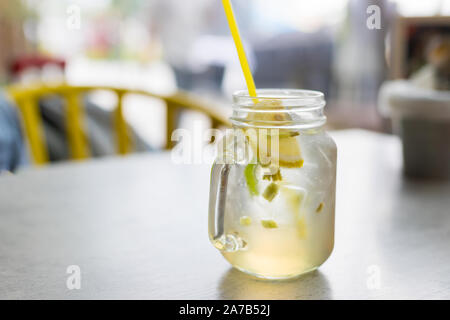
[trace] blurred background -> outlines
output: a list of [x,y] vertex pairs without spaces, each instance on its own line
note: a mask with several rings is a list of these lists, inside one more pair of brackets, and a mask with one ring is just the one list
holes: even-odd
[[[0,2],[0,85],[6,89],[14,85],[44,84],[48,86],[63,83],[73,86],[107,86],[146,91],[158,95],[170,95],[182,89],[211,102],[210,108],[229,109],[232,92],[246,87],[220,0],[177,1],[173,0],[22,0]],[[449,71],[450,0],[320,0],[310,1],[288,0],[234,0],[233,4],[247,53],[258,88],[302,88],[323,91],[326,96],[329,129],[361,128],[390,133],[389,106],[380,106],[380,97],[389,100],[391,89],[380,96],[380,88],[385,81],[396,79],[413,79],[422,87],[442,91],[448,90]],[[166,112],[163,103],[155,98],[130,95],[124,102],[124,115],[139,150],[158,150],[167,145],[167,137],[164,133]],[[92,135],[97,135],[99,147],[91,153],[98,155],[112,153],[111,141],[102,140],[102,113],[111,112],[117,103],[117,97],[104,89],[89,93],[87,116]],[[58,101],[50,100],[40,104],[51,161],[68,158],[64,139],[58,136],[63,119],[54,106]],[[21,163],[20,150],[8,155],[5,146],[15,145],[14,138],[21,133],[8,128],[15,120],[7,106],[6,95],[2,95],[0,118],[2,169],[12,170]],[[379,22],[368,19],[377,12],[368,9],[372,4],[378,7]],[[92,134],[96,125],[98,134]]]

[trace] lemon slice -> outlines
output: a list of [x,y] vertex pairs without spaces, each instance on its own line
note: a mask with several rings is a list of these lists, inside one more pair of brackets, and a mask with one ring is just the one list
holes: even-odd
[[290,168],[301,168],[304,162],[298,142],[295,137],[284,137],[280,136],[279,143],[279,162],[280,166]]
[[[259,163],[263,165],[276,164],[282,167],[293,168],[302,168],[304,161],[299,144],[295,137],[283,136],[273,136],[269,134],[265,136],[261,137],[257,131],[258,136],[255,134],[247,134],[249,143]],[[272,152],[272,147],[273,139],[278,139],[278,152]],[[267,141],[262,141],[263,138]]]
[[255,111],[249,113],[247,119],[250,124],[257,126],[264,126],[273,124],[273,122],[289,122],[292,120],[287,113],[276,111],[279,110],[284,110],[281,100],[271,99],[269,100],[264,100],[259,102],[251,108]]
[[[282,167],[294,168],[298,168],[302,167],[304,162],[299,144],[295,136],[300,133],[286,129],[279,129],[275,134],[273,130],[266,129],[265,134],[260,134],[262,129],[258,129],[251,131],[247,129],[246,134],[250,145],[259,162],[263,165],[267,165],[271,163],[275,163]],[[292,119],[287,112],[269,112],[275,110],[284,110],[280,100],[266,100],[259,103],[252,108],[256,111],[250,113],[247,118],[250,124],[258,126],[269,126],[275,124],[279,125],[293,122]],[[278,152],[272,153],[272,143],[277,143],[272,139],[278,139]],[[268,109],[271,111],[264,111]]]

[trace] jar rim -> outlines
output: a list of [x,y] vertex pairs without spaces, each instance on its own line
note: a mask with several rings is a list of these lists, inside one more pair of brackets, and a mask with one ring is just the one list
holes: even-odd
[[233,99],[236,104],[242,99],[274,100],[290,100],[307,101],[311,102],[313,100],[319,103],[324,102],[324,94],[320,91],[304,89],[285,89],[267,88],[265,89],[256,89],[257,95],[256,97],[249,94],[248,90],[239,90],[233,93]]
[[[282,128],[285,129],[308,128],[312,128],[320,126],[324,124],[326,120],[323,111],[325,104],[324,94],[318,91],[299,89],[257,89],[257,97],[251,96],[246,89],[238,91],[233,94],[233,114],[230,119],[233,125],[241,127]],[[262,115],[265,113],[270,115],[283,114],[288,115],[289,120],[285,120],[286,116],[270,119]],[[249,118],[249,114],[260,115],[260,120],[256,121]],[[275,100],[281,102],[283,109],[280,105],[271,103],[259,105],[262,102],[269,102]]]

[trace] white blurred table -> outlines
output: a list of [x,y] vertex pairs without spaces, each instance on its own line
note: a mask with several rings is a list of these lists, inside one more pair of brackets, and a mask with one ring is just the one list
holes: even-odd
[[[175,165],[170,160],[170,153],[161,153],[95,160],[82,163],[70,163],[24,170],[16,175],[0,177],[0,299],[45,298],[76,299],[84,298],[215,299],[264,299],[429,298],[450,298],[450,183],[409,181],[402,176],[400,144],[395,137],[354,130],[333,133],[339,148],[335,250],[329,260],[317,271],[294,280],[279,282],[268,282],[252,279],[231,268],[209,242],[207,235],[207,209],[210,169],[208,165]],[[68,265],[81,266],[81,290],[67,290],[66,284]]]

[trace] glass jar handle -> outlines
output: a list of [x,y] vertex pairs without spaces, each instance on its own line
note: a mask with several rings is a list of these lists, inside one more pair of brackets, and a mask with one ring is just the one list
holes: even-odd
[[232,252],[243,248],[245,243],[241,238],[234,234],[225,234],[224,228],[225,218],[225,212],[227,192],[228,178],[231,167],[231,164],[218,164],[215,162],[212,167],[211,175],[210,188],[209,211],[209,236],[212,243],[216,248],[222,251]]

